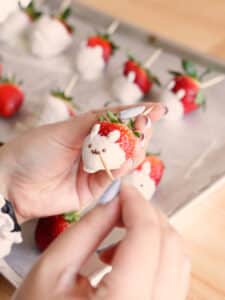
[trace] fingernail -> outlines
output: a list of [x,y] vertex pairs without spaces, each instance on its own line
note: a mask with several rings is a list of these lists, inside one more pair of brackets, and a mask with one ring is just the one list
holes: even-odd
[[146,117],[145,115],[146,119],[146,128],[150,128],[152,126],[152,122],[150,118],[151,117]]
[[145,111],[146,107],[144,106],[135,106],[137,107],[133,107],[128,109],[122,110],[119,114],[119,118],[123,120],[130,119],[130,118],[134,118],[141,114]]
[[118,194],[120,190],[121,181],[118,179],[119,180],[115,180],[110,186],[99,199],[99,201],[98,202],[103,205],[105,205],[113,200]]
[[140,143],[141,147],[144,147],[145,145],[145,137],[144,133],[142,133],[140,139]]
[[98,254],[100,254],[108,250],[109,250],[114,247],[119,243],[117,242],[110,244],[104,247],[97,249],[96,252]]

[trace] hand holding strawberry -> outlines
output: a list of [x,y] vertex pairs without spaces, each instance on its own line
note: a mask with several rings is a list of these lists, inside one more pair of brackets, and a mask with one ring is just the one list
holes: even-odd
[[[5,183],[5,196],[13,202],[19,221],[23,222],[35,217],[42,217],[52,215],[56,215],[75,210],[79,210],[91,202],[98,199],[111,183],[105,171],[100,171],[94,174],[88,174],[83,169],[83,164],[81,159],[82,146],[92,127],[97,123],[100,116],[106,114],[106,110],[81,114],[76,116],[72,119],[64,122],[39,127],[26,132],[18,138],[8,143],[0,148],[0,159],[2,163],[0,165],[0,183]],[[143,159],[145,153],[146,147],[151,135],[151,127],[148,126],[149,122],[149,117],[153,121],[161,118],[165,111],[163,105],[147,103],[144,107],[148,113],[137,117],[135,121],[135,128],[140,134],[131,158],[127,161],[117,170],[113,172],[115,178],[121,177],[140,163]],[[114,113],[119,113],[123,108],[113,108]],[[150,106],[152,111],[147,111]]]
[[74,223],[78,221],[79,221],[80,218],[79,213],[75,212],[71,212],[66,214],[49,217],[39,219],[35,232],[35,238],[36,244],[38,248],[41,252],[45,250],[56,238]]

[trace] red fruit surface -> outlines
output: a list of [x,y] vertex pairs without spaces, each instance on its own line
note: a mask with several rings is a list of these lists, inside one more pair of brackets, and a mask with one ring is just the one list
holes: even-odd
[[98,46],[102,47],[103,51],[103,57],[106,63],[107,63],[111,56],[113,52],[113,48],[111,42],[108,40],[103,38],[103,37],[96,35],[98,36],[93,36],[88,39],[87,43],[88,47],[94,47]]
[[22,105],[24,101],[24,95],[22,91],[17,85],[10,83],[0,83],[0,116],[3,117],[8,118],[12,116],[18,112]]
[[137,139],[134,134],[126,125],[118,123],[111,123],[107,121],[103,121],[99,123],[100,125],[99,135],[106,136],[111,132],[115,130],[119,130],[120,132],[120,137],[116,143],[119,143],[121,148],[122,148],[126,155],[126,159],[128,159],[132,157],[134,152],[135,147],[137,140]]
[[163,162],[158,157],[153,155],[148,155],[150,156],[146,156],[145,160],[137,167],[137,170],[141,170],[143,165],[146,161],[149,161],[151,165],[151,172],[149,175],[152,180],[154,180],[156,185],[158,185],[160,182],[164,172],[165,167]]
[[127,76],[130,72],[134,72],[136,76],[135,77],[135,82],[139,87],[145,96],[148,92],[149,92],[152,86],[152,84],[151,80],[150,80],[146,70],[139,65],[138,63],[133,60],[129,60],[125,63],[124,68],[124,75]]
[[176,93],[177,92],[182,89],[184,89],[186,93],[184,97],[181,100],[182,103],[184,108],[184,113],[189,113],[199,108],[200,106],[199,104],[195,102],[195,100],[200,89],[199,83],[195,80],[189,76],[185,75],[181,75],[174,78],[175,82],[175,86],[173,87],[172,91]]
[[67,229],[70,225],[70,223],[65,220],[63,215],[57,215],[59,216],[48,217],[40,219],[39,220],[36,229],[35,234],[35,238],[36,244],[38,248],[40,251],[44,251],[51,243],[58,236]]

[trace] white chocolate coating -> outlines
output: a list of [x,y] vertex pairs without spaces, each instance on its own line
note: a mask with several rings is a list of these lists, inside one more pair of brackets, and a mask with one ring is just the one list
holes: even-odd
[[30,37],[31,49],[32,53],[39,57],[44,58],[48,58],[53,57],[58,55],[62,52],[71,44],[72,40],[72,35],[68,31],[64,25],[58,20],[49,16],[45,15],[40,18],[35,24],[31,33]]
[[82,157],[84,166],[84,170],[89,173],[94,173],[101,170],[104,170],[104,167],[98,153],[100,153],[104,160],[108,168],[111,170],[119,169],[126,159],[125,153],[118,143],[115,142],[120,138],[120,133],[117,129],[109,133],[108,136],[102,136],[98,134],[100,128],[100,124],[96,124],[92,129],[90,134],[86,138],[83,145],[82,152]]
[[102,47],[98,46],[94,47],[89,47],[85,44],[82,43],[76,57],[75,61],[77,69],[82,77],[86,80],[90,80],[89,81],[98,79],[102,74],[104,70],[105,66],[105,62],[103,56],[103,51]]
[[25,7],[32,1],[30,0],[1,0],[0,3],[0,23],[5,21],[8,18],[10,14],[14,12],[18,9],[19,9],[19,1],[23,7]]
[[59,99],[60,98],[55,97],[50,94],[46,97],[45,104],[42,111],[41,112],[40,117],[38,122],[38,126],[43,125],[50,124],[58,122],[64,121],[70,118],[70,116],[68,108],[66,104],[64,101]]
[[143,94],[141,90],[138,85],[134,82],[135,78],[135,72],[131,72],[127,75],[129,76],[124,76],[123,74],[117,77],[113,83],[112,89],[115,96],[122,104],[127,105],[134,104],[141,100],[143,96]]
[[124,178],[124,182],[128,183],[128,184],[132,185],[138,189],[146,200],[151,200],[151,199],[155,192],[156,188],[156,186],[154,180],[151,179],[150,175],[151,171],[151,167],[150,162],[145,162],[143,165],[141,170],[135,170],[128,175]]
[[28,15],[22,11],[21,10],[17,10],[9,16],[5,22],[1,25],[0,30],[0,39],[2,40],[6,40],[11,41],[17,38],[19,35],[24,33],[25,31],[29,26],[31,22]]
[[164,105],[166,105],[168,108],[168,112],[164,117],[164,119],[172,121],[176,121],[182,119],[184,115],[184,110],[182,102],[180,100],[179,96],[168,89],[165,89],[161,92],[160,99]]

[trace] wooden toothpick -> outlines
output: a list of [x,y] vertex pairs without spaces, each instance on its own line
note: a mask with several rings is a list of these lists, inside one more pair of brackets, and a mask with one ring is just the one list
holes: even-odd
[[143,112],[143,115],[147,116],[153,109],[153,106],[152,106],[147,109],[145,109],[147,110]]
[[144,64],[145,69],[146,68],[150,68],[157,59],[158,59],[162,52],[162,48],[161,50],[160,48],[156,50],[147,60]]
[[121,23],[117,20],[114,20],[109,27],[106,32],[109,36],[113,35],[116,31],[118,28],[120,24]]
[[218,76],[212,79],[205,82],[202,82],[200,86],[203,89],[208,88],[220,83],[221,82],[225,80],[225,76],[224,74],[219,76]]
[[102,164],[103,165],[106,172],[108,176],[111,180],[112,182],[114,179],[114,178],[111,171],[109,169],[106,162],[105,161],[100,152],[99,156],[100,160],[101,160]]
[[67,8],[71,5],[71,0],[66,0],[62,1],[62,2],[58,10],[59,14],[61,13]]
[[66,87],[64,92],[65,96],[70,96],[72,91],[78,80],[78,74],[77,76],[76,72],[70,80]]

